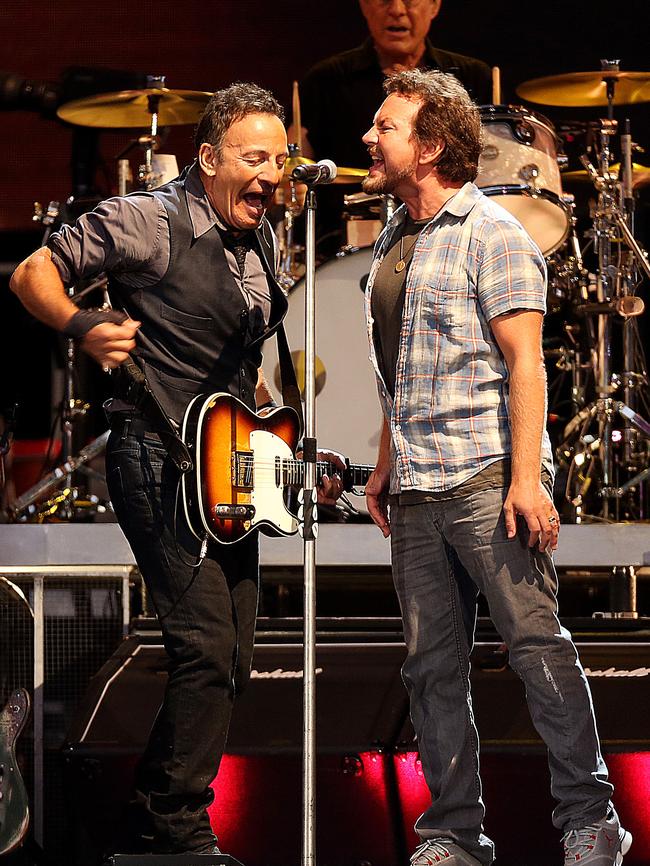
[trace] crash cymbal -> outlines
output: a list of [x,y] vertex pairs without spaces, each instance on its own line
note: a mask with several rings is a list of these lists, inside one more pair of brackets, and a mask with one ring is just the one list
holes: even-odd
[[337,177],[334,182],[337,183],[348,183],[359,182],[368,175],[368,169],[362,169],[351,167],[338,166]]
[[[346,184],[360,182],[368,175],[368,170],[349,167],[337,166],[337,175],[333,183],[336,184]],[[288,158],[285,163],[284,170],[284,181],[290,180],[291,173],[297,166],[305,164],[314,164],[314,160],[301,156],[294,156]]]
[[621,72],[599,71],[597,72],[578,72],[535,79],[520,84],[516,89],[517,94],[528,101],[547,105],[574,107],[604,106],[608,104],[605,79],[613,80],[615,84],[614,104],[626,104],[650,101],[650,72]]
[[[632,186],[636,189],[650,184],[650,167],[644,166],[640,164],[633,163],[632,168],[633,179]],[[585,169],[566,172],[562,172],[561,177],[563,182],[576,183],[590,183],[591,179],[589,174]],[[611,165],[609,170],[614,176],[618,176],[620,169],[620,163],[616,163]]]
[[140,90],[129,90],[103,94],[76,100],[63,104],[57,111],[58,116],[63,120],[76,125],[101,128],[144,128],[150,126],[152,111],[157,110],[159,127],[197,123],[211,95],[210,91],[174,90],[166,88],[148,88]]

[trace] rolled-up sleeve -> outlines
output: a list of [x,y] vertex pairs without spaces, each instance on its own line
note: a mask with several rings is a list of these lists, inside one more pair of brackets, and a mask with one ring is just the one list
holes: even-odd
[[122,281],[134,287],[143,287],[158,282],[167,269],[169,261],[169,230],[165,207],[156,197],[149,195],[108,198],[94,210],[81,216],[73,226],[64,226],[50,237],[48,243],[53,261],[65,285],[70,285],[80,279],[92,278],[102,273],[119,274]]

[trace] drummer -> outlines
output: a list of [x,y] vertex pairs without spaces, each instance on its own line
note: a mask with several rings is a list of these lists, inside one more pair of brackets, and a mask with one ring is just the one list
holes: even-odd
[[[491,70],[485,63],[477,59],[434,47],[428,37],[430,27],[440,10],[442,0],[358,0],[369,31],[369,37],[358,47],[335,55],[319,62],[308,71],[300,85],[303,155],[312,158],[328,158],[343,166],[367,166],[367,151],[361,140],[370,123],[376,107],[384,99],[383,80],[389,74],[407,68],[437,69],[454,74],[478,104],[491,103]],[[289,140],[295,141],[294,129],[290,129]]]
[[[477,59],[434,47],[428,37],[430,27],[440,10],[442,0],[359,0],[361,11],[368,25],[369,36],[360,46],[322,60],[309,70],[300,85],[302,140],[302,156],[318,159],[327,158],[342,166],[365,167],[369,159],[361,138],[371,123],[374,112],[383,99],[383,81],[388,74],[407,68],[437,69],[454,74],[467,89],[476,103],[486,104],[491,102],[491,70],[485,63]],[[333,253],[343,242],[340,235],[343,194],[340,187],[321,192],[318,219],[318,231],[320,236],[333,234],[329,251]],[[294,126],[289,129],[289,142],[297,141]]]

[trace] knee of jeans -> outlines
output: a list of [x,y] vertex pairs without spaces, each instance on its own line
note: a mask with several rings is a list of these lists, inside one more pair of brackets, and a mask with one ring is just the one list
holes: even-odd
[[554,634],[532,634],[528,633],[519,640],[512,641],[508,646],[510,667],[521,677],[528,671],[537,667],[544,671],[547,679],[553,676],[550,672],[551,667],[575,666],[576,660],[576,652],[569,633],[561,626]]
[[235,655],[235,638],[233,629],[232,639],[228,640],[224,635],[221,639],[208,642],[200,641],[192,642],[188,640],[180,645],[176,645],[171,655],[170,672],[174,672],[178,676],[188,676],[194,680],[197,688],[216,686],[232,686],[233,666]]

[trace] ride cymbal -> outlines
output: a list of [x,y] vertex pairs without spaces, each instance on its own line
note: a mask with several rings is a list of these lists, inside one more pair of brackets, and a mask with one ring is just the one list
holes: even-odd
[[627,104],[650,101],[650,72],[589,71],[571,73],[534,79],[522,83],[516,89],[516,93],[521,97],[531,102],[562,107],[580,107],[603,106],[608,104],[606,80],[614,82],[614,104]]
[[174,90],[166,88],[149,88],[140,90],[129,90],[103,94],[71,101],[62,105],[56,113],[62,120],[76,125],[100,128],[145,128],[150,126],[152,113],[157,111],[159,127],[197,123],[208,101],[212,95],[210,92],[186,90]]
[[[632,164],[632,185],[635,190],[650,184],[650,167],[635,163]],[[576,183],[591,183],[591,178],[589,174],[585,169],[562,172],[561,177],[563,182]],[[620,163],[615,163],[610,166],[609,171],[613,176],[618,176],[620,172]]]

